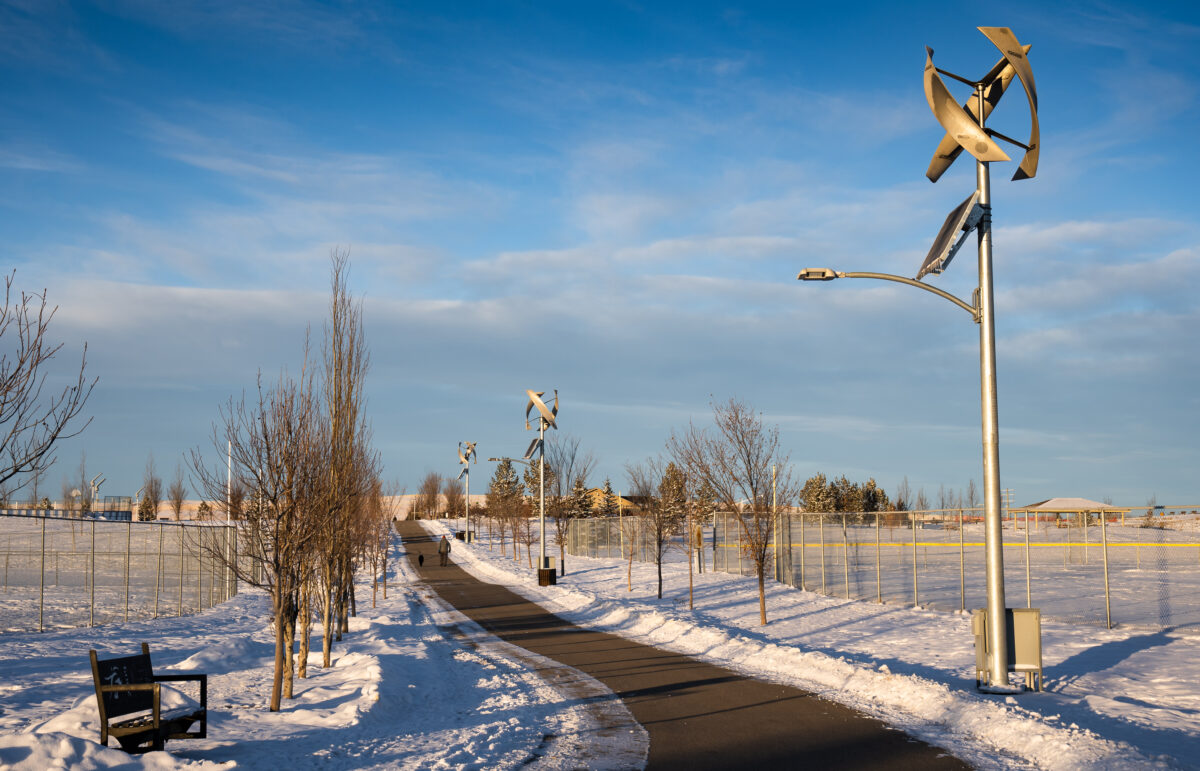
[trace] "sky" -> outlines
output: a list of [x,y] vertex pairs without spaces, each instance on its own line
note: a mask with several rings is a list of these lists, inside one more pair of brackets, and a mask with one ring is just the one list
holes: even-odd
[[[906,286],[872,281],[796,282],[805,266],[914,275],[947,212],[975,188],[973,162],[961,159],[934,185],[923,176],[941,134],[921,90],[926,44],[938,66],[971,78],[984,74],[1000,54],[974,27],[1006,24],[1028,45],[1040,101],[1041,161],[1036,179],[1011,183],[1015,162],[994,164],[992,172],[1001,478],[1018,505],[1057,496],[1200,506],[1196,291],[1200,286],[1194,53],[1200,49],[1200,10],[1188,3],[1008,3],[1002,16],[978,3],[763,4],[234,2],[0,2],[0,229],[16,288],[42,291],[59,307],[50,334],[64,344],[48,383],[62,387],[87,342],[91,426],[62,445],[44,483],[53,498],[81,464],[107,478],[100,494],[134,495],[149,456],[168,479],[191,447],[210,453],[219,405],[300,366],[306,329],[319,344],[328,299],[330,251],[348,248],[371,356],[367,409],[386,478],[413,492],[427,470],[457,475],[457,442],[476,441],[482,458],[523,453],[525,389],[560,391],[559,427],[598,457],[592,482],[626,486],[624,464],[661,453],[670,431],[710,423],[712,402],[741,398],[778,427],[795,474],[873,478],[889,492],[903,479],[931,495],[981,480],[978,329],[961,309]],[[1018,140],[1029,136],[1028,106],[1015,87],[989,123]],[[969,299],[977,277],[969,245],[933,284]],[[473,468],[477,493],[492,471],[486,461]]]

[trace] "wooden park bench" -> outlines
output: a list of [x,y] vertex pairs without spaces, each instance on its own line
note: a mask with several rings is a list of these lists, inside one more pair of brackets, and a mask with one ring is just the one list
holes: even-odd
[[[207,675],[195,673],[157,675],[153,674],[148,643],[142,642],[142,654],[99,661],[96,650],[89,651],[100,720],[100,743],[107,746],[109,736],[115,737],[126,752],[135,753],[162,750],[166,739],[206,738],[207,732]],[[200,704],[162,711],[160,700],[160,682],[193,681],[199,683]],[[199,721],[198,732],[189,732],[189,728]]]

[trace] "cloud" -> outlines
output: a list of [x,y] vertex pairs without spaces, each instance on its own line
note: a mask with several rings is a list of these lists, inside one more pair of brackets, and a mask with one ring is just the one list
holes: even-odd
[[0,147],[0,168],[28,171],[63,173],[74,173],[83,169],[84,165],[76,159],[63,153],[48,148],[11,145],[7,147]]

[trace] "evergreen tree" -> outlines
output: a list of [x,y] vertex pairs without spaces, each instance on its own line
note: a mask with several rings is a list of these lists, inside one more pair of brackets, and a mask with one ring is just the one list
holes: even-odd
[[582,479],[576,479],[572,490],[568,506],[566,508],[568,517],[573,518],[579,518],[591,516],[593,512],[591,498],[587,489]]
[[835,507],[832,489],[824,474],[820,472],[806,480],[800,492],[799,499],[806,512],[815,513],[825,513],[833,511]]
[[883,489],[879,487],[873,478],[867,480],[863,485],[861,490],[862,496],[862,504],[864,512],[875,512],[886,511],[890,505],[889,499],[887,494]]
[[610,479],[606,478],[603,489],[601,502],[598,513],[602,517],[615,517],[619,515],[619,510],[617,498],[612,489]]
[[514,523],[524,492],[524,486],[518,477],[511,461],[505,458],[498,465],[489,483],[487,503],[489,517],[499,526],[501,537],[501,550],[504,551],[504,537],[505,529]]
[[701,523],[711,523],[713,517],[717,509],[717,495],[715,491],[708,481],[704,480],[697,491],[696,496],[696,516]]

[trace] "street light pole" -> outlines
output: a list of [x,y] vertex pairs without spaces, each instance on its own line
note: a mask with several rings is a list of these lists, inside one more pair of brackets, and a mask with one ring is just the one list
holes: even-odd
[[465,476],[465,492],[464,515],[466,522],[466,531],[463,540],[468,543],[472,541],[472,535],[469,511],[470,502],[469,483],[469,466],[472,459],[476,457],[476,442],[460,442],[458,448],[458,458],[464,469],[460,472],[460,477]]
[[[978,226],[978,298],[980,338],[981,423],[983,452],[983,472],[985,515],[985,544],[987,629],[990,681],[993,686],[1008,687],[1007,627],[1003,559],[1003,538],[1000,505],[999,435],[995,342],[995,329],[989,161],[976,160],[978,201],[982,214]],[[984,84],[975,87],[978,108],[977,112],[980,128],[984,125]]]
[[559,407],[557,390],[554,391],[554,403],[552,408],[547,406],[541,397],[546,393],[527,390],[528,401],[526,409],[526,431],[531,428],[529,420],[530,414],[535,408],[538,412],[538,438],[526,453],[526,459],[531,458],[535,448],[538,453],[539,469],[539,510],[540,552],[539,571],[549,570],[548,560],[546,554],[544,467],[544,446],[545,428],[550,427],[557,428],[556,417]]
[[539,501],[540,553],[539,568],[548,569],[546,550],[545,512],[544,466],[544,443],[545,421],[539,420]]

